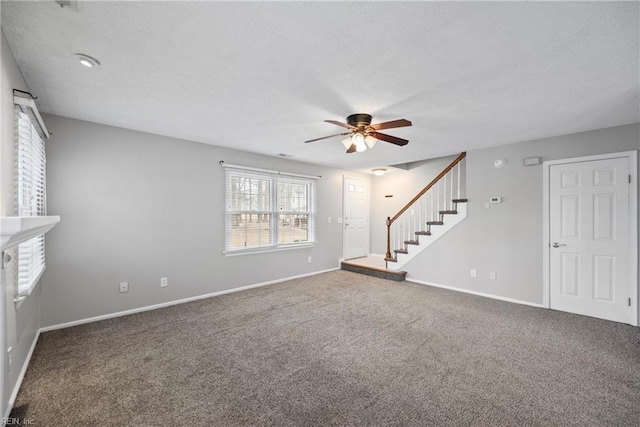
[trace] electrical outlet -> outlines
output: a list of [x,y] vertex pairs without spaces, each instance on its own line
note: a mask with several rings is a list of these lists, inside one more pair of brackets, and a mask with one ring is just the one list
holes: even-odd
[[331,224],[332,222],[332,217],[328,217],[328,223]]
[[7,369],[9,370],[11,369],[12,361],[12,347],[8,347],[7,352]]
[[128,292],[129,288],[129,286],[128,282],[121,282],[119,286],[119,291],[120,293],[124,293]]
[[470,276],[474,278],[477,277],[477,270],[475,269],[471,269],[470,272]]
[[492,271],[492,272],[489,273],[489,278],[492,280],[496,280],[497,278],[497,273]]
[[308,263],[311,263],[312,262],[312,258],[310,255],[308,258]]
[[162,277],[160,280],[160,286],[163,287],[167,287],[168,285],[168,278],[166,277]]

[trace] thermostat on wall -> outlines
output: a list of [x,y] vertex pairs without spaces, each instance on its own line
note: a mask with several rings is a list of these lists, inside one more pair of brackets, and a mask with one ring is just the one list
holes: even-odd
[[502,197],[500,196],[493,196],[489,198],[490,203],[495,204],[502,203]]

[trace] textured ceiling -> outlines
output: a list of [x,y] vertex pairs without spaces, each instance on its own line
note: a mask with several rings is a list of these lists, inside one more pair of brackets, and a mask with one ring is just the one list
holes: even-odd
[[[285,153],[298,160],[357,170],[436,157],[476,148],[639,122],[639,3],[635,2],[268,2],[78,2],[76,10],[60,8],[55,2],[1,2],[2,28],[29,85],[44,112],[274,156]],[[322,122],[326,119],[341,120],[355,111],[371,113],[375,122],[404,118],[413,121],[414,127],[389,130],[390,134],[411,140],[405,148],[382,142],[363,153],[346,154],[339,137],[305,145],[302,141],[340,132],[341,128]],[[78,51],[96,57],[103,63],[100,68],[86,69],[73,59]]]

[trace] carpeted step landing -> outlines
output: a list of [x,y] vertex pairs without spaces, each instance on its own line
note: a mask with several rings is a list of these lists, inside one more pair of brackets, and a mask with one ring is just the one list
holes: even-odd
[[341,264],[341,269],[344,270],[379,278],[396,281],[404,281],[406,276],[406,271],[396,271],[384,269],[368,266],[360,265],[346,261],[342,261]]

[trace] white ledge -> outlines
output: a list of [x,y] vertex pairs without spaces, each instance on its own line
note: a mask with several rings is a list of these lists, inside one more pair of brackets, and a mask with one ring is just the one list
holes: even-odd
[[41,216],[19,217],[16,216],[12,217],[0,217],[1,252],[7,249],[31,238],[45,233],[52,229],[60,220],[60,216]]

